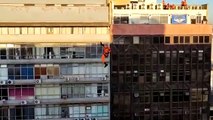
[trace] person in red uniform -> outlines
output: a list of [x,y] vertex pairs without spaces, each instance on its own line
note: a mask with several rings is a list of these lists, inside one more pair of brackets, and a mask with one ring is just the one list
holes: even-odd
[[105,57],[106,59],[111,51],[110,47],[108,45],[104,45],[101,41],[100,44],[103,48],[103,53],[101,57],[102,62],[104,65],[104,67],[107,67],[108,65],[105,60]]

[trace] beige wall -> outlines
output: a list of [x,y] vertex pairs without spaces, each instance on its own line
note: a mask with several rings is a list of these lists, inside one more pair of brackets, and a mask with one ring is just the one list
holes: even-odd
[[95,35],[95,34],[86,35],[82,35],[78,34],[80,35],[0,35],[0,43],[33,43],[100,43],[100,41],[106,43],[112,42],[110,40],[110,35],[108,34]]
[[38,6],[0,6],[0,23],[19,23],[34,22],[32,23],[40,22],[44,22],[55,23],[59,22],[70,23],[93,23],[97,22],[102,23],[108,23],[109,21],[108,17],[109,19],[108,11],[109,11],[108,7],[87,7],[83,6],[79,7],[65,7],[57,6],[59,7],[53,6],[44,7]]
[[108,0],[0,0],[0,4],[12,4],[10,3],[14,4],[18,4],[16,3],[21,4],[106,4],[106,1]]

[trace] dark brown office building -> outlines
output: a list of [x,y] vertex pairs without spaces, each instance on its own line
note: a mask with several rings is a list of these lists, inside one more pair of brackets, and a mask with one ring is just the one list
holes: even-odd
[[111,112],[111,120],[207,120],[209,117],[209,102],[208,102],[210,91],[211,51],[211,35],[212,30],[210,25],[166,25],[139,25],[117,24],[113,26],[113,42],[111,45],[112,50],[111,57]]

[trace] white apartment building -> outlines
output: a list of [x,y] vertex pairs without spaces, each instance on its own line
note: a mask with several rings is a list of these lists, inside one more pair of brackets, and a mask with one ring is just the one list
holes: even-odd
[[110,7],[107,0],[46,0],[0,0],[0,120],[8,120],[51,119],[57,120],[61,119],[82,120],[109,120],[109,116],[110,112],[109,107],[109,67],[105,68],[101,61],[102,47],[98,44],[101,42],[109,44],[111,40],[110,25]]

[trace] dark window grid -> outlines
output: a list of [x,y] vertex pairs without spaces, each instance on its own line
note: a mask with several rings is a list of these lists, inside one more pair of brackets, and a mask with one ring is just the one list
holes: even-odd
[[204,43],[209,43],[210,41],[210,40],[209,36],[205,36],[204,41]]
[[184,37],[182,36],[181,35],[179,40],[181,40],[179,42],[183,44],[184,42]]
[[185,36],[185,43],[190,43],[190,36]]
[[13,119],[34,119],[34,107],[30,106],[26,107],[21,107],[11,108],[10,111],[10,118]]
[[179,37],[178,36],[174,36],[174,43],[179,43]]
[[193,43],[198,43],[198,36],[193,36]]
[[199,43],[204,43],[204,39],[202,38],[205,36],[199,36]]
[[170,43],[170,37],[165,37],[165,43]]
[[12,80],[25,79],[33,79],[34,77],[34,69],[32,65],[20,65],[22,66],[18,65],[19,66],[13,65],[8,65],[8,78]]

